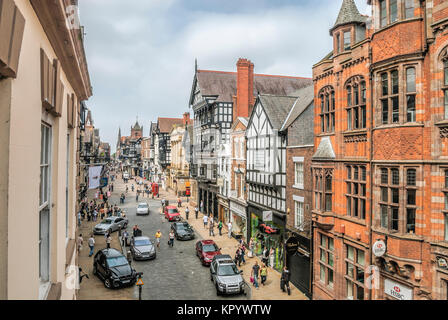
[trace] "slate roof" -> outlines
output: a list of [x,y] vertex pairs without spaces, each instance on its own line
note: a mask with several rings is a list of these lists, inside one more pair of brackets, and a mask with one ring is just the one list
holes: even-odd
[[282,126],[281,131],[282,131],[288,128],[306,109],[309,106],[314,102],[314,85],[310,85],[299,90],[292,94],[298,97],[295,102],[286,119]]
[[294,104],[298,98],[291,96],[264,95],[259,95],[259,99],[273,127],[273,129],[280,130],[282,126]]
[[339,26],[350,23],[361,23],[361,24],[366,22],[366,17],[360,14],[360,13],[356,5],[354,0],[343,0],[343,2],[337,19],[334,26],[333,27],[330,31],[330,33],[336,28]]
[[170,133],[172,129],[173,125],[182,125],[184,120],[183,118],[158,118],[158,126],[161,133]]
[[[228,72],[205,70],[197,70],[197,78],[202,96],[217,96],[217,102],[232,102],[237,92],[237,72]],[[258,93],[262,94],[281,95],[286,96],[299,89],[312,83],[312,79],[308,78],[270,75],[254,74],[254,96],[257,96]]]

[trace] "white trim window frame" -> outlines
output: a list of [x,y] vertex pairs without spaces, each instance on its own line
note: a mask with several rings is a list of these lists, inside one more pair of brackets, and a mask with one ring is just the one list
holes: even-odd
[[293,186],[294,188],[303,190],[304,188],[304,158],[302,157],[295,157],[294,159],[293,157],[294,167],[294,184]]
[[51,168],[52,146],[52,127],[43,123],[41,125],[41,147],[40,170],[39,202],[39,278],[42,285],[50,281],[50,240],[51,202]]
[[304,231],[304,198],[295,196],[292,198],[294,199],[294,203],[295,211],[294,220],[295,228],[301,231]]

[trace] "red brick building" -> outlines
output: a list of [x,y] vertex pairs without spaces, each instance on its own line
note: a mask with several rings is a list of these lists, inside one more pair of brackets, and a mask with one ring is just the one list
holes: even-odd
[[[314,276],[313,285],[315,299],[448,299],[448,151],[447,147],[448,129],[448,9],[446,0],[378,0],[368,1],[372,6],[372,19],[360,15],[353,0],[344,0],[336,24],[330,31],[335,50],[312,68],[315,87],[315,152],[313,159]],[[371,249],[379,239],[385,243],[387,251],[376,256]],[[372,268],[375,281],[372,290],[370,278]]]

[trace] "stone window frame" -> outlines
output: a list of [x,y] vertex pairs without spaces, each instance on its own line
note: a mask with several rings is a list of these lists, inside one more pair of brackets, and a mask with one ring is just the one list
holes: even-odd
[[[380,69],[375,72],[376,84],[375,100],[377,104],[375,111],[375,127],[388,126],[399,126],[408,123],[418,123],[417,119],[418,113],[418,106],[419,100],[417,80],[421,74],[421,61],[408,61],[396,64]],[[407,117],[407,97],[414,94],[415,98],[415,121],[410,122]],[[415,71],[415,92],[407,92],[407,70],[413,68]],[[394,93],[394,83],[392,77],[392,73],[397,70],[398,78],[398,93]],[[387,92],[386,95],[383,89],[384,74],[387,74]],[[384,106],[383,101],[387,101],[387,122],[384,122]],[[398,98],[398,111],[394,112],[393,105],[393,99],[395,99]],[[398,121],[394,121],[394,115],[398,117]],[[406,103],[402,103],[404,100]]]
[[[420,208],[418,200],[419,188],[418,182],[421,174],[421,169],[419,166],[405,165],[400,166],[388,165],[382,165],[377,167],[378,177],[378,182],[377,184],[379,197],[377,203],[378,206],[379,222],[376,220],[380,228],[387,230],[391,233],[410,234],[415,234],[415,227],[417,216],[417,212]],[[414,225],[413,232],[408,232],[408,222],[409,218],[408,214],[408,210],[413,210],[413,223]],[[408,173],[411,169],[415,171],[415,184],[408,183]],[[408,203],[408,196],[410,191],[415,191],[415,204],[411,203]],[[393,170],[398,170],[398,182],[393,180]],[[387,227],[384,223],[384,208],[387,208]],[[383,170],[387,170],[387,182],[384,181]],[[397,202],[393,200],[394,195],[393,190],[396,190]],[[397,209],[397,215],[394,217],[392,209]],[[391,227],[394,220],[397,223],[396,228]],[[387,192],[387,198],[385,201],[384,194],[385,189]]]
[[[367,103],[367,87],[366,82],[363,76],[353,76],[346,82],[345,86],[347,97],[347,105],[346,109],[347,115],[347,131],[359,130],[366,129],[367,125],[367,111],[366,107]],[[357,111],[358,115],[358,121],[356,121],[355,110]],[[356,92],[358,96],[356,100]],[[357,122],[359,124],[356,126]],[[357,90],[355,91],[355,87]]]
[[[405,68],[405,83],[406,90],[405,90],[406,112],[406,122],[416,122],[416,110],[417,112],[416,105],[417,88],[416,77],[416,70],[415,66],[408,66],[406,67]],[[410,90],[409,81],[409,76],[408,71],[410,70],[414,70],[414,80],[413,87],[414,85],[414,90]],[[410,113],[410,102],[413,97],[413,105],[414,103],[413,110],[413,118],[409,119]]]
[[[391,21],[391,0],[379,0],[377,8],[378,12],[378,28],[381,29],[388,27],[390,25],[400,21],[411,19],[415,18],[415,10],[418,5],[415,0],[411,0],[413,4],[413,11],[414,9],[413,16],[407,17],[407,9],[406,5],[408,0],[396,0],[397,6],[397,15],[395,21]],[[382,3],[385,3],[385,17],[384,17],[381,6]],[[383,24],[383,17],[385,21]]]
[[445,179],[442,189],[443,196],[444,200],[444,206],[442,210],[442,212],[444,216],[444,241],[448,242],[448,168],[447,167],[443,168],[442,167],[443,175]]
[[[365,270],[366,260],[367,256],[365,250],[355,246],[345,243],[345,257],[344,255],[345,269],[344,276],[345,280],[346,298],[349,300],[361,300],[358,297],[358,290],[362,290],[362,300],[366,298],[365,289]],[[364,262],[362,265],[359,260],[359,252],[364,252]],[[348,294],[349,285],[353,286],[352,287],[352,291],[353,295],[351,298]],[[353,259],[350,259],[349,254],[349,248],[353,248]],[[358,272],[362,273],[362,282],[358,278]],[[352,267],[353,274],[349,274],[350,266]]]
[[[406,233],[415,234],[416,223],[417,201],[417,195],[418,191],[417,182],[417,169],[412,167],[406,167],[405,170],[406,177],[405,186],[405,199],[406,203],[405,210],[405,229]],[[409,196],[411,192],[414,193],[414,203],[409,203],[410,198]],[[415,172],[414,179],[414,183],[410,182],[410,172]],[[409,229],[410,226],[413,226],[413,229]],[[409,223],[411,219],[414,223]],[[410,212],[414,212],[411,214],[410,216]]]
[[321,101],[321,107],[319,116],[320,118],[321,126],[320,126],[322,134],[329,133],[334,133],[335,129],[335,89],[331,86],[326,86],[319,91],[319,97]]
[[304,231],[304,223],[305,223],[304,219],[305,207],[304,198],[302,197],[298,197],[294,196],[294,227],[300,231]]
[[[319,246],[318,244],[319,250],[319,282],[324,285],[328,288],[333,289],[335,281],[335,259],[334,242],[334,238],[328,236],[321,233],[319,233]],[[332,275],[331,278],[332,280],[330,282],[330,274]],[[324,279],[322,279],[322,275],[324,275]]]
[[[346,191],[345,198],[346,196],[347,214],[348,216],[362,220],[365,220],[367,211],[366,207],[367,201],[367,169],[365,165],[350,164],[346,165],[347,175],[345,180],[346,186]],[[355,216],[355,202],[356,204],[358,214]],[[364,201],[364,207],[361,205]]]
[[[294,183],[293,187],[297,189],[304,189],[304,174],[305,162],[304,164],[305,159],[302,157],[295,157],[294,159],[293,157],[294,169]],[[301,171],[300,169],[299,171],[300,167],[301,165]]]
[[[314,198],[313,196],[314,211],[321,212],[332,212],[333,208],[333,168],[313,168],[313,180],[314,178],[313,188]],[[328,187],[328,178],[331,182],[331,187]],[[327,199],[331,200],[328,203]]]

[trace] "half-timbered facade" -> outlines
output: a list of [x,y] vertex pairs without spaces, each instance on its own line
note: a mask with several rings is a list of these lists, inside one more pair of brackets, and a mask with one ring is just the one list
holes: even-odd
[[[249,120],[246,132],[247,144],[246,180],[248,184],[248,213],[252,224],[247,237],[255,239],[255,253],[260,254],[263,246],[275,249],[274,267],[279,270],[283,267],[283,240],[286,216],[286,157],[287,137],[284,132],[279,131],[288,114],[297,98],[284,96],[259,95]],[[264,227],[271,227],[279,230],[274,234],[269,234]],[[272,219],[266,217],[266,212],[271,212]]]

